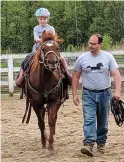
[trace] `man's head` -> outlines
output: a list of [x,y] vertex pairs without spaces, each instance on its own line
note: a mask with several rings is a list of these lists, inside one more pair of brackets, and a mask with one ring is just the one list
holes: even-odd
[[88,43],[90,52],[95,55],[99,53],[103,39],[101,35],[99,34],[93,34],[90,38]]
[[45,8],[40,8],[36,11],[35,16],[36,16],[38,21],[40,25],[46,25],[50,16],[50,12]]

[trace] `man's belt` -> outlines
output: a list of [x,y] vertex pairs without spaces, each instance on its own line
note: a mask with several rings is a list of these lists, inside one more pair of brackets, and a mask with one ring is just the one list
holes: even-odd
[[104,92],[110,88],[110,87],[105,89],[97,90],[93,89],[95,90],[93,90],[83,87],[84,90],[88,90],[96,93],[103,92]]

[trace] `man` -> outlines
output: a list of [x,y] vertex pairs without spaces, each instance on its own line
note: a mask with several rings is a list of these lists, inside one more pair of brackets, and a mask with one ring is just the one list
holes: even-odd
[[79,56],[79,57],[76,62],[74,67],[74,71],[72,77],[72,87],[73,101],[76,106],[80,105],[79,104],[79,99],[77,94],[77,90],[79,81],[79,79],[82,72],[82,80],[83,94],[82,98],[83,102],[83,109],[84,127],[83,125],[84,130],[84,134],[85,138],[83,142],[83,147],[81,150],[81,154],[86,154],[90,156],[93,156],[93,147],[96,141],[97,145],[97,148],[100,153],[104,153],[105,151],[105,144],[107,139],[108,125],[109,110],[111,97],[111,89],[110,91],[111,82],[110,75],[112,75],[114,79],[115,85],[116,87],[114,96],[119,100],[121,95],[121,77],[118,68],[118,66],[114,58],[110,53],[100,50],[102,44],[102,40],[103,40],[102,36],[98,34],[95,34],[90,37],[88,44],[89,44],[89,49],[90,51],[83,55]]

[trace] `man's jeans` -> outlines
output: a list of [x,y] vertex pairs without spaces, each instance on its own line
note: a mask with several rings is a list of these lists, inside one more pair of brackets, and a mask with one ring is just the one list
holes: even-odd
[[107,138],[108,126],[108,121],[110,105],[111,96],[111,92],[110,88],[103,92],[95,92],[88,90],[83,89],[83,107],[84,125],[84,134],[85,138],[84,140],[84,144],[94,144],[95,142],[100,143],[106,143]]

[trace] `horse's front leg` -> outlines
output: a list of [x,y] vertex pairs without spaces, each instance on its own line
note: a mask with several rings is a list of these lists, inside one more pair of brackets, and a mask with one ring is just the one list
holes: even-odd
[[38,119],[38,125],[40,129],[41,133],[41,138],[42,148],[46,148],[46,141],[45,128],[44,115],[45,117],[45,110],[43,106],[41,108],[38,104],[36,108],[36,106],[33,107]]
[[52,104],[48,110],[48,122],[50,130],[49,139],[49,144],[48,148],[49,150],[53,150],[54,149],[53,144],[54,140],[53,135],[55,135],[55,128],[57,117],[57,113],[60,106],[61,105],[53,104],[53,106]]

